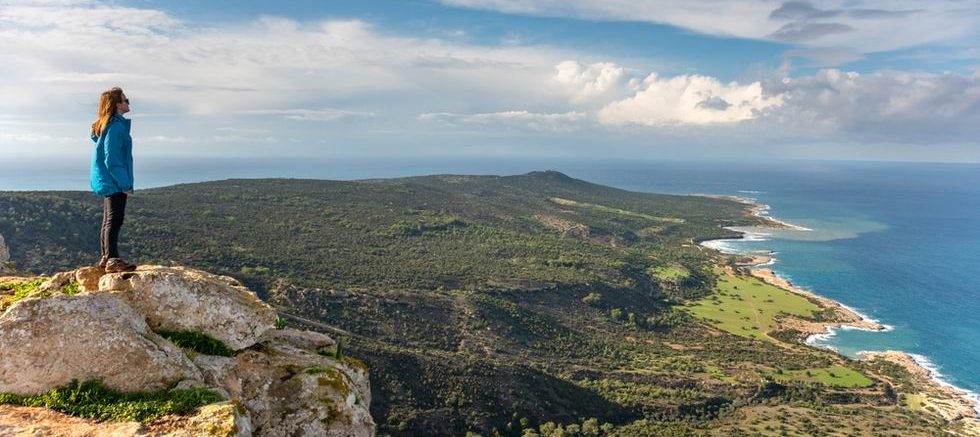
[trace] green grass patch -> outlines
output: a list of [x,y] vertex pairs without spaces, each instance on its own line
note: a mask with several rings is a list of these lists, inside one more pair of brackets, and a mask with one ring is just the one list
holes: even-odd
[[80,284],[76,281],[72,281],[61,288],[60,291],[65,294],[69,296],[74,296],[80,292]]
[[205,389],[175,390],[164,390],[153,392],[120,392],[107,387],[98,379],[84,382],[73,381],[64,386],[53,389],[45,393],[31,396],[21,396],[9,393],[0,393],[0,403],[34,407],[47,408],[73,416],[92,419],[99,421],[125,421],[148,422],[167,415],[185,415],[193,412],[200,406],[224,400],[218,393]]
[[155,332],[181,348],[189,349],[205,355],[228,356],[234,356],[234,351],[228,348],[224,343],[205,334],[199,331],[176,331],[163,330]]
[[590,209],[601,212],[642,218],[646,220],[673,223],[685,223],[683,219],[671,217],[663,217],[630,211],[618,208],[609,207],[601,205],[558,198],[550,199],[555,203],[566,206],[575,206]]
[[771,375],[776,380],[782,382],[795,382],[818,383],[835,387],[866,387],[872,385],[874,382],[858,371],[838,365],[822,368],[814,368],[799,370],[786,370],[781,373],[775,373]]
[[[0,297],[0,310],[4,310],[18,301],[32,296],[32,294],[47,278],[38,278],[30,280],[12,283],[0,284],[0,291],[13,291],[13,293],[2,297]],[[44,295],[39,295],[39,297],[44,297]]]
[[771,340],[765,333],[774,330],[776,326],[775,318],[781,314],[793,315],[803,317],[812,317],[820,308],[800,295],[781,289],[751,277],[730,276],[721,274],[713,294],[694,302],[683,309],[698,317],[705,319],[719,328],[739,336]]
[[668,265],[670,266],[665,266],[647,269],[647,272],[650,276],[662,282],[679,282],[687,279],[690,275],[690,271],[684,267],[679,265]]

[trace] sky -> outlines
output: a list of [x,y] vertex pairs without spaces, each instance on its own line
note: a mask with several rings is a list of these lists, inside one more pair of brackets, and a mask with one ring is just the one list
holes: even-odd
[[815,159],[980,162],[980,1],[831,0],[818,2],[753,0],[628,1],[618,0],[414,0],[386,1],[0,0],[0,159],[54,156],[88,156],[93,143],[87,138],[100,92],[120,85],[131,100],[135,153],[146,156],[198,157],[528,157],[674,159]]

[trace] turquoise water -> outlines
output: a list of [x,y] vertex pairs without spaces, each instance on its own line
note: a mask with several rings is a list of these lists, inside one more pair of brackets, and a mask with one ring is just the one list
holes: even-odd
[[815,339],[814,344],[833,348],[853,358],[862,350],[900,350],[913,353],[920,362],[936,371],[942,380],[977,394],[980,390],[980,202],[980,165],[865,163],[796,163],[776,167],[753,165],[700,165],[700,178],[685,176],[695,174],[693,168],[659,168],[660,174],[637,175],[634,171],[601,178],[604,182],[639,190],[684,192],[692,190],[752,197],[770,206],[769,215],[814,230],[809,232],[777,232],[747,241],[725,242],[724,246],[737,251],[770,250],[777,252],[773,269],[796,284],[839,301],[892,328],[886,332],[839,330],[827,338]]
[[[224,159],[145,159],[137,162],[137,188],[236,177],[293,177],[335,179],[352,179],[440,173],[475,174],[515,174],[533,170],[556,169],[578,178],[639,191],[678,193],[712,193],[752,197],[771,206],[771,216],[812,229],[808,232],[780,232],[759,240],[727,243],[734,250],[776,250],[775,270],[798,285],[841,302],[893,328],[886,332],[843,330],[817,343],[853,357],[858,351],[895,349],[911,352],[936,369],[948,383],[980,393],[980,196],[980,165],[816,162],[743,163],[583,161],[544,159],[496,159],[300,160]],[[87,161],[46,162],[6,160],[0,163],[0,190],[87,189]]]

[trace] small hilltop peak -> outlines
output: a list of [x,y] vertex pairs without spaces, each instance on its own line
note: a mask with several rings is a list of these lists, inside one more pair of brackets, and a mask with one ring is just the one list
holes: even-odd
[[561,172],[554,170],[544,170],[542,171],[532,171],[522,176],[526,177],[539,178],[543,179],[562,180],[566,180],[571,181],[575,180],[575,179]]
[[[0,428],[13,431],[47,427],[60,435],[251,436],[310,435],[339,436],[374,436],[375,426],[369,412],[370,392],[366,365],[355,359],[343,356],[332,338],[320,333],[285,328],[274,309],[233,278],[184,267],[141,266],[134,272],[106,274],[94,266],[60,273],[47,278],[4,278],[0,285],[0,383]],[[80,396],[64,399],[65,392],[92,392],[98,396]],[[83,398],[100,398],[98,405],[79,405]],[[53,412],[35,405],[54,405]],[[127,407],[143,401],[139,408]]]

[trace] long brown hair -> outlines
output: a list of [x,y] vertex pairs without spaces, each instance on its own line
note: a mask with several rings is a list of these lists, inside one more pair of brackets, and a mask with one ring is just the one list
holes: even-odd
[[116,113],[117,105],[122,102],[123,90],[117,86],[103,92],[100,96],[97,117],[91,127],[91,135],[96,137],[100,136],[108,123],[111,116]]

